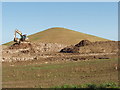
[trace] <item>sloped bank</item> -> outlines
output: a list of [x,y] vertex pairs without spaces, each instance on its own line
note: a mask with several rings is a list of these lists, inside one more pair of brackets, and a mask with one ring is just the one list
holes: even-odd
[[101,41],[91,42],[88,40],[83,40],[78,43],[79,44],[68,46],[60,50],[62,51],[59,52],[66,53],[78,53],[82,54],[91,53],[116,53],[117,54],[119,50],[118,43],[120,43],[120,42],[116,41]]

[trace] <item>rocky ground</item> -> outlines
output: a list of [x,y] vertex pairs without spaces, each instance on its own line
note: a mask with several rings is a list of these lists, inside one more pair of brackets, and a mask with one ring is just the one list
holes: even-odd
[[8,47],[4,46],[3,45],[2,56],[2,62],[10,62],[19,61],[36,60],[43,60],[43,59],[47,61],[47,60],[51,61],[54,60],[59,60],[57,61],[64,60],[72,60],[76,61],[78,60],[95,59],[108,59],[113,57],[117,57],[118,55],[118,42],[116,41],[107,41],[101,42],[103,41],[95,42],[91,42],[87,40],[83,40],[78,43],[79,44],[69,46],[61,44],[55,43],[41,43],[37,42],[37,43],[24,42],[20,44],[13,44],[13,45]]

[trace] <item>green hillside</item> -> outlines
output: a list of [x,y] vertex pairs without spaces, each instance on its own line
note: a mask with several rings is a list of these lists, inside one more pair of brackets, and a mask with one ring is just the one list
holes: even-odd
[[[89,40],[93,42],[94,41],[106,41],[107,39],[102,38],[95,36],[79,32],[64,28],[54,27],[56,28],[51,28],[37,33],[33,34],[29,36],[28,36],[31,42],[41,42],[54,43],[58,43],[65,44],[69,45],[78,43],[79,42],[84,39],[85,39]],[[11,42],[7,43],[5,44],[8,45],[12,44],[12,42]]]

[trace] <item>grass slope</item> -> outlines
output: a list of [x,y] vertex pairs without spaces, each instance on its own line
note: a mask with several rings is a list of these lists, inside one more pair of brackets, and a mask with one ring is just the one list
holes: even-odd
[[[55,43],[59,43],[68,45],[75,44],[79,42],[84,39],[87,39],[91,41],[106,41],[107,39],[102,38],[95,36],[79,32],[64,28],[57,27],[53,27],[55,28],[52,28],[45,30],[41,32],[36,33],[29,36],[28,36],[31,42],[40,42]],[[4,45],[9,45],[13,43],[11,42],[7,43]]]
[[86,34],[71,30],[63,28],[51,28],[49,29],[48,29],[44,31],[31,35],[29,37],[31,41],[35,41],[46,42],[59,43],[71,45],[71,44],[75,44],[79,42],[84,39],[87,39],[91,41],[104,41],[108,39],[105,39],[91,35]]

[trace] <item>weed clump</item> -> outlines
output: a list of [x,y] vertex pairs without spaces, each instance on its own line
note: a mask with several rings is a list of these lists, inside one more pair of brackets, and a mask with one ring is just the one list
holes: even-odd
[[67,84],[60,86],[56,86],[52,88],[89,88],[95,90],[101,90],[105,88],[120,88],[116,83],[109,82],[111,83],[107,83],[99,84],[100,85],[96,84],[88,83],[88,84],[74,85],[67,85]]

